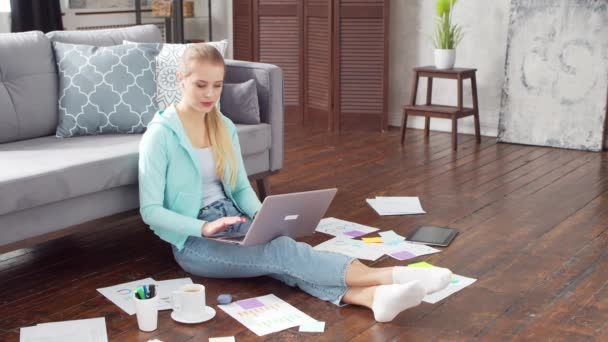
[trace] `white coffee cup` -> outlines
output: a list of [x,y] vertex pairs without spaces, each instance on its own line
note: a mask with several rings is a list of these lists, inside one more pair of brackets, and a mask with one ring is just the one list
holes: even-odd
[[147,299],[139,299],[134,295],[134,299],[135,305],[138,324],[139,329],[143,331],[148,332],[153,331],[157,329],[158,319],[158,297],[156,294],[154,297]]
[[181,318],[187,320],[195,320],[206,314],[205,286],[199,284],[188,284],[181,286],[179,290],[172,293],[172,307],[176,315]]

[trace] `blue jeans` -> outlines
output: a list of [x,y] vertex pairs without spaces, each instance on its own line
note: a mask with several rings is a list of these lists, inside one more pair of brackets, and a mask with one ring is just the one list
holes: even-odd
[[[175,259],[182,269],[194,275],[212,278],[239,278],[254,277],[266,275],[279,280],[292,287],[296,286],[317,298],[341,305],[341,300],[348,289],[345,282],[346,269],[354,259],[340,254],[328,252],[316,251],[310,245],[296,241],[289,237],[281,236],[265,244],[250,246],[242,246],[224,243],[199,237],[189,237],[181,251],[173,246],[173,251]],[[197,218],[207,221],[213,221],[224,216],[246,216],[235,207],[230,199],[221,199],[201,209]],[[228,228],[227,232],[246,232],[252,221],[242,223],[236,224]]]

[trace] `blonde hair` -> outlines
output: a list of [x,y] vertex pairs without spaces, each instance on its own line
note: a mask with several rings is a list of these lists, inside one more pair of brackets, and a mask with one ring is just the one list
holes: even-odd
[[[229,132],[215,104],[205,116],[205,125],[206,133],[212,148],[214,158],[216,162],[216,173],[224,182],[229,184],[233,190],[236,184],[238,167],[235,152]],[[218,50],[212,46],[205,44],[194,44],[187,47],[183,55],[180,67],[180,71],[184,77],[188,77],[193,71],[193,62],[207,62],[214,65],[220,65],[225,68],[224,60]],[[226,180],[225,174],[227,167],[231,171]]]

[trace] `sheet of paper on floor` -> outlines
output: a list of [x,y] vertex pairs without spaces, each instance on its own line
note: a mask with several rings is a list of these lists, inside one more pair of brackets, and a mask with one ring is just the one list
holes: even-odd
[[272,294],[238,301],[225,305],[218,305],[218,307],[259,336],[267,335],[267,334],[302,325],[316,320]]
[[401,242],[402,241],[406,240],[406,238],[400,235],[399,235],[392,230],[388,230],[390,231],[382,231],[378,233],[381,237],[384,243],[389,245],[393,244],[397,244]]
[[355,258],[374,261],[376,260],[386,253],[382,250],[378,249],[377,245],[383,245],[381,244],[368,244],[362,241],[343,237],[335,237],[312,248],[319,251],[326,251],[333,252],[349,256]]
[[187,277],[187,278],[170,279],[170,280],[155,281],[156,286],[157,296],[159,296],[158,303],[158,310],[165,310],[172,309],[171,299],[173,291],[177,291],[180,287],[186,284],[191,284],[193,283],[191,279]]
[[236,341],[234,336],[230,336],[228,337],[213,337],[209,338],[208,342],[234,342]]
[[320,321],[316,321],[314,322],[308,322],[304,324],[299,327],[299,332],[324,332],[325,328],[325,322]]
[[396,259],[401,260],[405,260],[424,255],[434,254],[435,253],[441,252],[441,250],[428,246],[421,244],[413,243],[405,241],[401,241],[400,243],[394,244],[389,244],[386,249],[386,254]]
[[134,289],[140,286],[147,285],[155,283],[155,279],[150,278],[143,279],[126,283],[98,289],[96,290],[99,292],[119,307],[128,314],[131,315],[135,314],[135,306],[133,300],[133,294]]
[[426,213],[422,207],[418,197],[377,197],[373,199],[366,199],[366,201],[380,216],[395,215],[401,215],[422,214]]
[[42,323],[35,326],[20,328],[20,342],[49,342],[53,341],[70,342],[108,342],[106,325],[104,317],[90,319],[74,320],[58,322]]
[[378,228],[371,227],[352,222],[347,221],[338,219],[337,218],[329,217],[321,220],[316,229],[316,231],[321,232],[338,237],[353,238],[359,237],[379,230]]
[[[468,286],[474,283],[477,279],[465,277],[459,275],[453,274],[452,279],[449,285],[444,289],[440,291],[427,295],[423,299],[423,301],[432,304],[434,304],[463,289]],[[417,263],[408,265],[408,267],[419,267],[423,268],[430,267],[435,267],[434,265],[424,262]]]

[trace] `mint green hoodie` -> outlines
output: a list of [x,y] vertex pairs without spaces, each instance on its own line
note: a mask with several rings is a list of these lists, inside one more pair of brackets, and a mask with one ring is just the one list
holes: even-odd
[[[148,126],[139,145],[139,188],[140,212],[144,222],[162,239],[174,245],[180,250],[189,236],[201,237],[204,221],[197,218],[202,200],[203,186],[198,159],[181,123],[174,105],[163,110],[158,111]],[[238,208],[250,218],[259,210],[261,204],[249,181],[244,167],[236,129],[231,120],[221,115],[231,137],[238,163],[237,180],[234,190],[222,179],[222,184],[226,195]],[[228,165],[226,175],[231,171]]]

